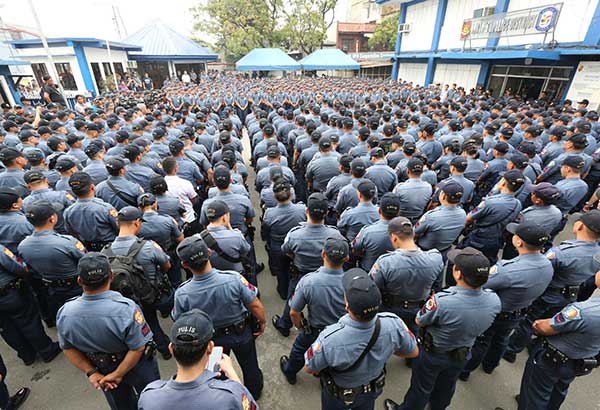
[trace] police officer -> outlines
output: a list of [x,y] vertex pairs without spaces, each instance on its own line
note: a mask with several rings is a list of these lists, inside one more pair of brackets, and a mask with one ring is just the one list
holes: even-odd
[[385,193],[379,202],[379,221],[363,227],[352,242],[352,251],[355,258],[359,260],[360,267],[369,272],[378,257],[394,249],[392,245],[388,231],[388,227],[389,221],[398,216],[400,211],[400,202],[397,196],[391,193]]
[[83,172],[78,172],[69,177],[69,184],[73,192],[78,200],[66,210],[63,214],[68,232],[81,240],[88,251],[99,251],[106,245],[114,240],[118,231],[117,218],[118,214],[115,208],[100,199],[95,197],[96,188],[90,176]]
[[263,334],[266,324],[263,305],[257,297],[258,290],[242,276],[237,273],[229,271],[220,271],[211,267],[209,249],[201,239],[195,236],[184,239],[178,246],[177,252],[185,269],[189,269],[195,275],[176,290],[174,307],[172,313],[173,320],[177,320],[182,314],[195,308],[205,311],[213,321],[215,330],[214,341],[216,345],[222,346],[225,354],[233,350],[243,372],[244,384],[256,400],[260,398],[263,386],[263,376],[258,364],[256,347],[254,338]]
[[[138,185],[145,191],[149,191],[149,181],[152,177],[157,175],[152,169],[141,164],[143,153],[139,146],[135,144],[130,144],[124,148],[123,153],[124,158],[128,159],[129,163],[125,168],[125,179]],[[108,177],[114,185],[113,178]]]
[[[168,272],[171,267],[169,257],[157,243],[151,240],[143,240],[138,237],[143,221],[143,213],[137,208],[126,206],[118,212],[119,232],[113,243],[103,249],[102,252],[111,260],[116,256],[129,256],[137,265],[141,267],[146,278],[150,282],[157,288],[162,288],[164,285],[163,272]],[[161,300],[152,305],[142,305],[141,308],[153,334],[157,349],[165,360],[171,359],[171,355],[168,348],[169,340],[159,324],[156,310],[160,307],[162,311],[169,310],[160,306]],[[172,306],[167,301],[168,308]]]
[[[556,205],[561,210],[564,215],[568,214],[585,198],[588,191],[588,185],[582,180],[581,171],[586,163],[580,156],[570,155],[564,158],[560,171],[563,178],[554,185],[561,191],[561,195]],[[593,195],[586,204],[589,208]]]
[[58,220],[57,209],[48,201],[39,201],[30,206],[25,215],[34,228],[34,232],[20,243],[18,247],[18,253],[30,269],[35,277],[40,278],[47,289],[48,317],[54,318],[59,308],[69,299],[81,294],[81,289],[77,282],[77,264],[79,260],[85,253],[84,245],[78,240],[72,236],[58,234],[54,229]]
[[29,193],[24,180],[24,170],[27,165],[27,161],[24,155],[20,151],[15,148],[5,148],[0,151],[0,161],[5,167],[4,171],[0,173],[0,187],[9,187],[15,189],[20,197],[26,197]]
[[479,250],[469,247],[451,251],[448,255],[449,260],[453,262],[453,274],[457,285],[432,295],[417,315],[416,322],[422,329],[422,350],[418,358],[413,362],[411,384],[402,404],[398,405],[389,399],[384,402],[385,410],[423,410],[429,402],[431,410],[444,410],[449,406],[455,390],[456,382],[477,337],[491,325],[495,317],[501,310],[501,303],[499,297],[491,291],[481,289],[488,279],[490,265],[488,259]]
[[17,190],[10,187],[4,186],[0,188],[0,243],[7,247],[12,253],[17,253],[17,247],[22,240],[33,232],[33,227],[21,211],[23,206],[23,202],[19,195]]
[[336,176],[340,174],[338,163],[339,154],[337,152],[332,150],[332,141],[330,137],[323,136],[319,139],[318,146],[319,151],[317,156],[316,154],[306,167],[305,177],[309,192],[325,192],[329,181]]
[[275,182],[273,186],[273,192],[277,203],[276,207],[267,209],[264,214],[261,226],[261,237],[265,243],[266,248],[269,260],[269,267],[272,275],[276,276],[277,280],[277,292],[282,299],[287,300],[288,296],[289,276],[288,272],[289,266],[289,261],[281,250],[284,240],[291,229],[306,221],[306,206],[301,203],[292,203],[292,186],[288,180],[280,179]]
[[519,325],[511,336],[507,350],[503,358],[511,363],[516,360],[516,354],[522,351],[529,343],[533,334],[532,323],[536,320],[554,315],[570,303],[576,301],[581,284],[593,276],[600,268],[600,263],[596,262],[593,257],[600,249],[597,243],[600,233],[600,211],[593,210],[580,216],[573,225],[573,232],[575,236],[575,240],[564,241],[559,245],[552,248],[545,255],[551,261],[554,272],[552,280],[542,295],[533,302],[527,314],[520,320]]
[[104,158],[105,151],[104,147],[102,143],[93,141],[85,149],[85,153],[89,156],[89,160],[86,167],[82,171],[87,173],[91,176],[93,181],[96,185],[105,180],[108,179],[109,175],[105,164],[103,160]]
[[15,410],[21,407],[28,397],[31,390],[27,387],[21,387],[14,395],[10,396],[8,390],[6,383],[7,369],[1,356],[0,357],[0,406],[5,409],[10,409]]
[[[307,222],[290,230],[286,236],[280,251],[292,260],[289,267],[288,299],[291,297],[300,278],[307,273],[316,271],[321,265],[320,255],[323,249],[326,240],[331,237],[345,240],[336,228],[324,224],[324,220],[327,213],[328,204],[324,194],[314,193],[308,198],[307,209]],[[273,315],[272,323],[278,332],[284,337],[288,337],[292,324],[289,314],[289,303],[285,303],[282,315]]]
[[328,200],[330,211],[326,222],[329,224],[333,224],[336,219],[336,216],[334,210],[338,195],[342,188],[349,184],[352,178],[350,174],[350,166],[352,159],[351,155],[345,154],[338,158],[340,174],[335,176],[328,181],[326,189],[324,193]]
[[[600,351],[600,298],[596,297],[587,301],[570,304],[551,318],[536,320],[533,324],[534,331],[543,341],[532,351],[525,367],[521,384],[520,395],[516,396],[518,403],[518,410],[537,409],[559,409],[566,398],[569,386],[576,377],[583,376],[591,373],[593,369],[599,366],[598,355]],[[595,280],[598,287],[600,284],[600,276]]]
[[29,206],[39,201],[46,201],[54,204],[58,210],[57,215],[58,213],[59,220],[56,227],[56,231],[60,233],[67,233],[64,222],[63,211],[76,201],[71,193],[63,191],[54,191],[50,189],[47,178],[41,170],[30,170],[25,173],[24,179],[31,193],[31,194],[23,200],[23,209],[26,213]]
[[182,283],[181,270],[179,260],[176,254],[176,245],[183,240],[184,236],[177,223],[172,217],[157,212],[158,206],[156,199],[153,194],[145,193],[138,198],[138,204],[143,214],[143,221],[142,226],[138,235],[141,239],[151,240],[159,244],[169,257],[171,266],[167,274],[173,288],[177,288]]
[[150,383],[141,394],[138,405],[138,410],[159,410],[179,405],[184,402],[187,406],[196,410],[211,410],[217,402],[220,407],[235,410],[257,410],[258,406],[250,393],[242,384],[232,364],[231,360],[227,355],[223,355],[219,360],[216,368],[207,368],[216,343],[212,339],[215,332],[211,318],[204,312],[198,309],[193,309],[182,314],[172,327],[170,349],[177,363],[177,372],[175,376],[167,381],[160,380]]
[[113,277],[108,258],[100,253],[92,252],[82,257],[78,266],[79,275],[78,282],[83,288],[83,295],[67,302],[58,312],[57,323],[59,343],[70,363],[83,372],[95,389],[102,390],[112,410],[137,410],[137,392],[141,392],[147,384],[160,378],[158,366],[153,353],[152,333],[139,307],[131,300],[109,289]]
[[[349,258],[349,247],[347,241],[333,238],[326,240],[321,256],[323,261],[323,266],[316,271],[303,276],[296,287],[290,303],[290,316],[295,327],[300,330],[291,349],[289,356],[281,356],[280,361],[280,368],[289,384],[296,384],[296,374],[304,367],[304,354],[325,327],[336,323],[345,312],[344,294],[342,285],[343,271],[343,265]],[[302,312],[306,306],[308,310],[308,317],[306,320]]]
[[[441,253],[444,266],[447,260],[447,254],[453,243],[457,240],[464,228],[466,221],[466,213],[459,205],[464,193],[463,188],[456,182],[450,180],[438,190],[438,196],[439,206],[425,213],[417,222],[414,230],[416,242],[420,248],[426,251],[436,249]],[[440,274],[433,283],[433,289],[437,291],[441,290],[443,278]]]
[[377,260],[370,271],[370,275],[382,293],[382,310],[392,312],[399,316],[415,334],[417,329],[414,319],[418,311],[424,304],[430,294],[434,281],[441,276],[443,269],[442,257],[439,251],[435,249],[424,251],[419,248],[414,241],[414,235],[413,226],[407,218],[400,216],[389,221],[388,232],[394,251],[381,256]]
[[507,346],[511,332],[517,327],[519,321],[533,301],[545,291],[553,276],[553,269],[551,263],[541,252],[550,236],[547,230],[533,222],[522,222],[518,224],[512,223],[507,226],[507,230],[513,234],[512,242],[519,255],[511,260],[501,260],[490,269],[490,276],[484,287],[497,293],[502,303],[502,310],[496,317],[492,325],[476,341],[471,352],[471,357],[460,374],[461,380],[466,381],[472,371],[482,364],[482,368],[485,373],[491,374],[498,365]]
[[367,180],[364,176],[366,172],[366,164],[362,158],[354,158],[350,164],[351,178],[350,183],[340,189],[335,206],[335,210],[339,216],[345,209],[357,206],[359,202],[356,188],[361,181]]
[[381,293],[367,273],[360,269],[354,268],[345,273],[342,279],[347,314],[341,317],[338,322],[325,328],[305,354],[305,370],[311,374],[318,374],[321,379],[321,409],[326,410],[373,410],[376,398],[381,395],[385,381],[384,365],[392,354],[401,357],[414,358],[420,353],[414,336],[408,329],[402,320],[392,313],[378,313],[381,302]]
[[423,213],[432,196],[432,186],[427,182],[420,179],[424,169],[424,163],[418,158],[411,158],[406,165],[407,169],[408,180],[399,184],[394,188],[393,192],[399,196],[401,204],[401,214],[409,219],[413,222],[417,220]]
[[158,210],[160,214],[169,216],[176,220],[180,228],[183,230],[184,224],[182,217],[185,213],[185,208],[183,208],[178,198],[167,194],[168,188],[167,182],[166,182],[164,177],[160,176],[155,176],[150,179],[149,184],[151,193],[155,196]]
[[374,182],[377,188],[378,200],[386,193],[391,191],[395,186],[397,182],[397,177],[393,169],[389,167],[385,158],[385,154],[382,148],[376,147],[371,150],[370,155],[370,161],[372,165],[366,170],[365,178],[369,179]]
[[429,205],[429,209],[432,209],[440,204],[438,197],[439,193],[443,186],[451,181],[459,184],[462,188],[462,192],[460,204],[463,208],[467,208],[471,201],[474,190],[474,183],[465,177],[465,172],[468,166],[468,159],[460,155],[453,158],[450,162],[450,176],[442,181],[436,186],[436,190]]
[[[125,178],[126,170],[125,165],[125,161],[119,158],[111,158],[105,163],[110,176],[104,181],[99,184],[96,189],[96,196],[106,202],[110,204],[119,210],[127,206],[137,206],[137,202],[138,196],[144,193],[143,189],[139,184],[130,181]],[[150,173],[149,169],[147,172]]]
[[498,254],[503,245],[503,233],[506,225],[516,219],[522,208],[521,204],[514,196],[524,183],[524,178],[521,172],[516,170],[512,170],[504,173],[503,177],[497,185],[500,193],[487,197],[479,203],[480,204],[467,215],[467,225],[468,231],[463,239],[458,246],[460,248],[473,247],[481,251],[493,264],[497,260]]
[[199,234],[205,243],[212,251],[210,257],[211,265],[216,269],[226,271],[235,271],[246,277],[248,280],[252,279],[252,267],[247,256],[251,248],[241,232],[237,229],[232,228],[230,222],[230,211],[226,202],[217,199],[210,202],[206,209],[206,213],[209,223],[204,231]]
[[[38,353],[46,363],[53,360],[61,351],[57,343],[52,341],[47,335],[42,325],[40,315],[31,294],[23,280],[27,270],[26,264],[19,260],[14,253],[4,246],[0,244],[0,333],[7,344],[13,348],[24,364],[28,366],[34,363]],[[5,377],[5,370],[1,376]],[[0,400],[0,405],[4,404]]]
[[55,185],[54,189],[60,191],[70,191],[69,180],[70,176],[79,171],[79,167],[74,158],[67,155],[61,155],[56,162],[55,169],[59,172],[60,178]]
[[337,226],[341,233],[347,238],[349,242],[353,241],[358,233],[363,227],[376,222],[379,218],[378,207],[372,203],[373,199],[378,191],[376,186],[372,181],[367,179],[359,183],[356,188],[357,189],[359,202],[357,206],[352,208],[348,208],[342,213],[338,222]]

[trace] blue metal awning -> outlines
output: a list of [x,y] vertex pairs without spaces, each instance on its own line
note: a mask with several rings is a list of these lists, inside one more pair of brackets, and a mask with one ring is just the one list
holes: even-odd
[[360,64],[358,63],[347,54],[336,48],[329,48],[327,49],[320,49],[315,51],[298,62],[302,65],[304,70],[360,70]]
[[236,62],[236,69],[240,71],[273,71],[277,70],[290,71],[300,70],[302,66],[279,48],[258,48],[253,50]]

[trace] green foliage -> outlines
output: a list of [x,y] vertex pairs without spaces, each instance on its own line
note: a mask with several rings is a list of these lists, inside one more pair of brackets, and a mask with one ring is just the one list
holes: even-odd
[[395,46],[396,41],[399,13],[399,12],[385,18],[378,25],[372,37],[368,41],[369,50],[393,50]]
[[327,29],[333,22],[332,12],[338,0],[286,0],[285,6],[282,0],[208,0],[205,4],[197,6],[192,9],[195,22],[194,27],[196,31],[210,33],[216,40],[213,49],[219,52],[223,52],[226,62],[234,62],[253,49],[261,47],[281,47],[289,49],[297,49],[305,53],[310,53],[320,46],[324,41]]

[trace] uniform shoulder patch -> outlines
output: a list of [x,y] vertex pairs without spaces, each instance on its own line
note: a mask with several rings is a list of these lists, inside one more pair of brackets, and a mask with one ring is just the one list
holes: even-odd
[[152,242],[152,246],[158,250],[161,250],[162,252],[162,249],[160,245],[154,241],[150,241]]
[[84,246],[80,241],[76,241],[75,247],[80,251],[83,252],[85,251],[85,247]]
[[556,255],[554,251],[550,250],[550,251],[546,253],[546,258],[550,260],[553,260],[554,259]]
[[581,310],[577,307],[573,305],[567,307],[560,312],[553,318],[556,323],[563,323],[569,321],[576,321],[582,319],[581,314]]
[[4,246],[3,253],[10,258],[14,259],[14,253],[9,249],[5,247]]
[[69,192],[65,192],[65,197],[70,201],[75,201],[75,199]]
[[422,306],[421,313],[423,314],[437,310],[438,306],[438,303],[436,295],[434,293],[427,301],[423,307]]
[[252,291],[254,291],[256,290],[255,286],[250,283],[244,276],[240,275],[239,276],[241,281],[243,285],[244,286],[248,288]]
[[134,312],[134,320],[139,326],[143,326],[145,322],[144,319],[143,315],[140,309],[138,308],[136,308]]
[[115,218],[119,217],[118,216],[118,213],[116,209],[115,208],[111,208],[109,211],[109,215]]
[[489,271],[489,275],[491,275],[496,274],[498,270],[497,265],[495,265],[491,267]]

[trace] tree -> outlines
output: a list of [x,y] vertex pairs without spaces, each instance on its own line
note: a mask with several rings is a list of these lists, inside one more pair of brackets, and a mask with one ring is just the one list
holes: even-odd
[[399,15],[399,11],[385,18],[379,23],[372,37],[368,41],[369,50],[394,50],[396,41]]
[[296,49],[305,54],[309,54],[322,44],[325,38],[327,28],[321,11],[305,0],[292,0],[290,10],[285,12],[286,19],[286,23],[282,31],[286,40],[286,44],[289,49]]
[[283,0],[210,0],[204,5],[200,5],[192,9],[195,22],[194,29],[198,31],[205,31],[213,35],[216,39],[216,49],[224,53],[226,61],[231,62],[235,61],[253,49],[259,47],[272,47],[276,39],[281,38],[277,32],[277,18]]

